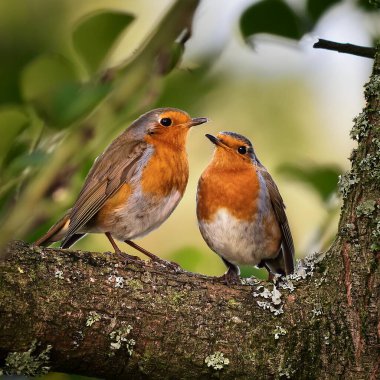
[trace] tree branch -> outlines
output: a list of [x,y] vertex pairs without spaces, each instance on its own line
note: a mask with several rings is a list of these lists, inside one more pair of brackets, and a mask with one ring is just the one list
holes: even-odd
[[[177,273],[151,263],[139,262],[124,264],[111,254],[80,252],[34,247],[18,241],[9,245],[9,259],[0,265],[0,357],[4,360],[10,352],[26,352],[36,340],[42,349],[52,345],[50,361],[43,364],[52,370],[107,378],[160,379],[164,378],[205,379],[222,371],[224,379],[249,378],[267,379],[288,376],[301,379],[317,375],[330,378],[338,374],[361,374],[373,367],[371,362],[362,363],[371,355],[363,350],[354,362],[358,366],[354,372],[352,359],[356,353],[351,330],[349,308],[344,285],[346,280],[339,257],[331,254],[320,263],[311,260],[299,268],[296,278],[275,288],[266,282],[229,287],[212,278],[184,272]],[[374,259],[364,265],[374,277]],[[364,290],[369,299],[376,283],[372,281],[372,285]],[[4,368],[10,373],[16,373],[18,368]],[[280,286],[297,287],[293,292]],[[368,316],[365,326],[372,321],[373,316]],[[343,357],[341,349],[348,354]],[[354,293],[350,297],[356,301]]]
[[344,53],[374,59],[375,57],[375,52],[376,52],[375,48],[367,47],[360,46],[347,43],[339,43],[323,39],[318,39],[318,43],[317,41],[312,47],[319,49],[325,49],[339,52],[340,53]]

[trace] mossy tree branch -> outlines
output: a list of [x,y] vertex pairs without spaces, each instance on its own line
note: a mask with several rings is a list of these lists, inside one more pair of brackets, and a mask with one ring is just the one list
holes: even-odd
[[352,170],[341,178],[341,190],[345,199],[336,240],[327,253],[306,261],[298,270],[293,279],[282,284],[254,283],[229,287],[211,278],[184,272],[175,273],[163,267],[143,262],[125,264],[108,254],[42,249],[18,242],[8,245],[9,259],[0,265],[0,356],[3,368],[10,373],[15,372],[24,354],[37,342],[44,353],[37,358],[26,355],[31,360],[41,361],[41,367],[49,366],[51,370],[109,378],[158,379],[207,379],[215,376],[225,379],[271,379],[276,378],[317,379],[377,379],[380,375],[379,343],[380,327],[379,319],[380,279],[379,267],[380,247],[380,59],[379,53],[375,60],[373,73],[365,91],[367,104],[362,114],[357,118],[352,134],[359,144],[352,156]]

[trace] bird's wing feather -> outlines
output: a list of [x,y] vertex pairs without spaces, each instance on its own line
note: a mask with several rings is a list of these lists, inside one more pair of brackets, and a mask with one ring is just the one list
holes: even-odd
[[266,184],[274,211],[282,232],[282,253],[285,266],[285,273],[288,274],[292,273],[294,270],[294,247],[293,240],[285,211],[285,207],[284,203],[277,186],[269,173],[264,168],[260,171],[266,183]]
[[70,222],[67,234],[62,242],[62,246],[90,220],[101,208],[104,204],[124,183],[128,182],[133,175],[137,166],[137,162],[142,155],[147,146],[145,142],[133,142],[125,143],[121,146],[114,142],[95,162],[86,179],[83,187],[73,207],[69,217]]

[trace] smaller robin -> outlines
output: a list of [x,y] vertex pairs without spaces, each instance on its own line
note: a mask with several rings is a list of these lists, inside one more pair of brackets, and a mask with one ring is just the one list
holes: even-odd
[[213,158],[199,179],[197,194],[197,215],[200,231],[208,246],[221,257],[228,269],[222,278],[228,283],[235,283],[240,281],[239,277],[240,271],[238,265],[251,265],[261,267],[266,267],[271,278],[274,274],[287,275],[292,273],[294,269],[294,248],[293,241],[285,211],[285,205],[277,187],[271,176],[256,156],[251,142],[245,137],[239,134],[231,132],[220,132],[216,137],[207,133],[206,136],[215,146]]
[[114,239],[123,241],[155,260],[162,261],[158,257],[134,243],[132,239],[145,235],[160,226],[171,214],[182,198],[188,181],[189,170],[185,145],[187,136],[191,127],[207,122],[207,118],[192,118],[184,111],[174,108],[158,108],[144,114],[131,124],[122,134],[117,137],[95,161],[86,179],[82,189],[73,207],[34,244],[47,245],[60,240],[62,248],[68,248],[87,233],[105,233],[115,251],[126,258],[131,257],[121,253]]

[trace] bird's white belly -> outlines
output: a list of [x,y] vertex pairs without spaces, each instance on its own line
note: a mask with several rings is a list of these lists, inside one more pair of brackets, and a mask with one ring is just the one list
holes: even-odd
[[112,235],[119,240],[129,240],[146,235],[153,230],[161,225],[170,215],[178,204],[182,197],[181,193],[177,190],[173,190],[167,197],[158,197],[154,195],[148,196],[145,194],[143,195],[140,189],[135,189],[132,193],[125,205],[118,208],[113,215],[113,225],[110,231]]
[[240,264],[255,265],[259,264],[262,259],[271,258],[277,255],[277,252],[272,252],[268,251],[268,232],[262,222],[257,220],[247,221],[238,220],[225,209],[221,208],[214,216],[210,222],[199,222],[199,227],[202,235],[206,242],[212,250],[230,262],[238,265]]

